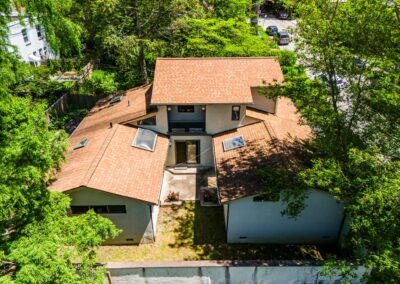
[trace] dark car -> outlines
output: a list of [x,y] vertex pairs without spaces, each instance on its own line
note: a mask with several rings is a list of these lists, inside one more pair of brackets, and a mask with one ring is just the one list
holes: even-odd
[[284,10],[280,10],[278,11],[277,11],[276,15],[279,19],[283,19],[285,20],[289,18],[289,12]]
[[266,33],[270,36],[275,36],[278,32],[278,27],[276,26],[268,26],[266,29]]
[[287,32],[278,32],[274,37],[276,41],[279,45],[288,45],[290,42],[291,41],[290,36]]

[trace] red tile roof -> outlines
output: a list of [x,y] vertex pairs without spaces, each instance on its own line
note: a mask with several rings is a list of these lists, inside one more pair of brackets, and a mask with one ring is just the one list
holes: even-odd
[[[56,178],[50,187],[51,190],[62,192],[84,186],[152,203],[157,203],[161,187],[164,164],[168,148],[168,139],[162,136],[158,137],[155,151],[151,152],[132,147],[131,144],[135,136],[137,129],[132,127],[125,126],[117,124],[146,114],[151,90],[151,86],[143,86],[128,91],[119,103],[110,106],[106,100],[102,100],[95,106],[70,137],[70,146],[66,155],[66,160]],[[72,149],[79,141],[86,138],[90,141],[86,146],[77,150]],[[108,124],[113,122],[113,128]]]
[[[262,112],[250,109],[246,109],[246,115],[259,120],[259,122],[238,128],[234,130],[217,134],[213,137],[213,141],[217,175],[217,180],[220,197],[222,203],[228,202],[240,198],[255,195],[263,191],[263,188],[258,180],[254,170],[262,167],[268,164],[274,164],[278,163],[290,168],[297,158],[293,153],[297,150],[295,143],[298,139],[303,140],[312,138],[311,130],[308,125],[300,125],[300,118],[294,105],[288,98],[280,98],[278,102],[278,106],[276,115]],[[228,151],[224,151],[222,142],[226,139],[238,136],[243,135],[246,146]]]
[[151,104],[159,105],[174,104],[218,104],[230,103],[249,104],[253,103],[251,91],[250,87],[254,87],[279,84],[283,83],[284,78],[278,61],[274,58],[253,57],[255,58],[159,58],[156,63],[153,93],[151,100]]

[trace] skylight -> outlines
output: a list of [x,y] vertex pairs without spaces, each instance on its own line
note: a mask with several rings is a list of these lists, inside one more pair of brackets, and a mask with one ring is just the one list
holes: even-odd
[[75,150],[85,147],[88,143],[88,139],[86,138],[80,141],[75,145],[73,149]]
[[110,104],[114,104],[120,102],[122,97],[122,95],[117,95],[119,96],[115,96],[115,97],[111,99]]
[[223,140],[223,145],[224,151],[227,151],[235,149],[241,147],[245,146],[245,142],[243,136],[238,136],[236,137],[235,137]]
[[149,151],[154,151],[156,143],[157,137],[158,135],[153,131],[147,129],[139,128],[133,141],[132,146],[135,147]]

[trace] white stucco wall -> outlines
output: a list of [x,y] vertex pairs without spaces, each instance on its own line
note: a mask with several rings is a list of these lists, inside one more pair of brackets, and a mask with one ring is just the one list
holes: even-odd
[[259,94],[258,89],[259,88],[251,88],[252,96],[254,104],[251,105],[251,107],[257,109],[271,113],[275,113],[276,109],[276,100],[275,100],[268,98],[264,95]]
[[207,135],[198,135],[200,136],[191,135],[185,136],[177,135],[170,137],[170,144],[167,159],[167,166],[172,166],[176,164],[176,160],[175,141],[198,140],[200,141],[200,166],[207,166],[214,167],[214,161],[212,145],[212,137]]
[[342,205],[337,203],[332,196],[327,193],[316,191],[310,191],[309,197],[306,201],[307,206],[296,219],[290,219],[280,213],[287,206],[281,202],[253,202],[253,197],[244,198],[229,202],[228,219],[227,239],[229,243],[332,243],[336,241],[344,214]]
[[[105,244],[128,244],[149,243],[153,242],[153,230],[150,213],[150,205],[141,201],[109,193],[87,188],[81,188],[69,192],[69,196],[72,198],[71,205],[126,205],[126,214],[100,214],[103,216],[108,218],[119,228],[124,231],[114,239],[107,240]],[[128,241],[125,239],[133,239],[133,241]]]
[[240,120],[235,120],[235,121],[231,119],[232,113],[232,105],[206,105],[206,132],[209,134],[213,134],[237,128],[238,127],[244,125],[246,106],[241,104],[240,113]]
[[156,127],[157,131],[158,131],[165,134],[168,132],[168,118],[167,107],[165,106],[158,106],[158,110],[156,118]]
[[[33,61],[29,57],[29,55],[33,55],[34,52],[36,52],[36,56],[40,58],[39,49],[42,49],[42,54],[44,54],[44,48],[47,48],[47,57],[54,60],[55,56],[51,51],[44,37],[44,31],[42,31],[43,38],[38,38],[36,27],[30,25],[28,19],[24,19],[25,26],[21,25],[18,20],[10,22],[8,25],[9,29],[9,34],[8,39],[10,44],[16,47],[16,49],[22,60],[26,62]],[[22,29],[26,29],[28,35],[29,41],[28,43],[25,43],[22,33]]]
[[[307,283],[330,284],[340,283],[341,275],[321,276],[322,266],[303,265],[291,266],[286,264],[271,266],[219,266],[212,262],[208,267],[206,262],[202,261],[197,266],[195,261],[181,262],[178,267],[174,264],[164,262],[164,266],[160,266],[160,263],[155,264],[152,268],[150,263],[145,267],[134,266],[130,267],[122,262],[119,269],[118,264],[108,263],[107,268],[111,275],[112,284],[144,283],[149,284],[218,284],[222,283],[237,284],[284,284]],[[361,277],[369,271],[363,267],[358,267],[355,271],[356,276],[350,280],[352,284],[361,283]],[[111,284],[108,280],[104,283]]]

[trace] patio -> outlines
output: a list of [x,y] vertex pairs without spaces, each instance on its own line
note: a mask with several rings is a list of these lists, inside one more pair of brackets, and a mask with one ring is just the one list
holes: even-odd
[[178,261],[191,260],[252,260],[256,259],[269,260],[284,260],[288,259],[305,260],[324,260],[328,254],[335,254],[335,248],[331,246],[297,245],[255,244],[226,244],[225,230],[222,206],[214,207],[202,207],[199,202],[187,201],[181,206],[160,207],[156,239],[154,244],[141,245],[137,246],[100,246],[98,262],[125,261],[157,261],[174,260]]
[[169,193],[174,192],[179,194],[179,200],[184,201],[191,201],[200,200],[201,196],[201,190],[205,188],[211,187],[215,187],[215,173],[214,169],[208,168],[187,168],[184,167],[180,168],[169,168],[165,170],[164,175],[163,185],[161,195],[161,201],[163,205],[167,199]]

